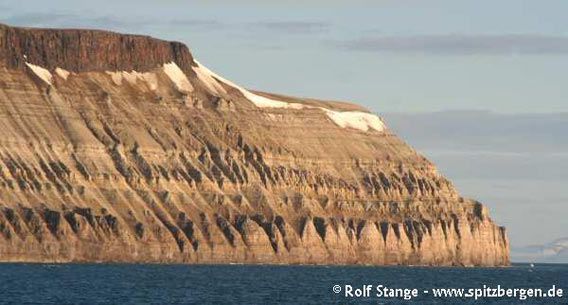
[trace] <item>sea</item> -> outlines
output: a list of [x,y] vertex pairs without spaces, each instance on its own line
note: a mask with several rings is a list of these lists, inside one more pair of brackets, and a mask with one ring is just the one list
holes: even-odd
[[472,268],[333,266],[209,265],[82,264],[0,264],[0,304],[22,305],[31,304],[59,305],[74,304],[114,304],[118,305],[163,304],[393,304],[528,304],[568,304],[568,264],[517,264],[502,268]]

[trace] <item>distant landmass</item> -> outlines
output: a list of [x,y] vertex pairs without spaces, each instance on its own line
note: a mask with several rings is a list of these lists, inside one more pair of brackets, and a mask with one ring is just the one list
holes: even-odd
[[512,249],[512,260],[519,262],[531,262],[554,263],[564,263],[568,262],[568,238],[562,238],[543,245],[537,245],[522,247],[516,247]]

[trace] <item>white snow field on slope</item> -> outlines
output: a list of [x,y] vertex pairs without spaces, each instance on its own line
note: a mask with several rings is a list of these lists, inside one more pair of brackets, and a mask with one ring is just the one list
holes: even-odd
[[197,65],[197,70],[195,67],[194,70],[198,75],[203,74],[207,74],[206,78],[211,80],[218,84],[218,80],[238,90],[249,100],[254,103],[257,107],[266,108],[288,108],[301,109],[303,105],[299,104],[293,104],[281,101],[275,100],[261,96],[255,94],[224,78],[213,72],[203,65],[196,60],[194,60]]
[[55,70],[56,74],[60,77],[66,81],[70,74],[70,72],[64,69],[57,67]]
[[185,92],[193,92],[193,86],[192,86],[184,72],[179,68],[175,62],[171,62],[163,65],[163,70],[180,91]]
[[106,74],[110,75],[114,83],[119,86],[122,85],[123,79],[132,84],[136,84],[138,80],[145,81],[151,90],[156,90],[158,87],[158,83],[157,74],[150,72],[146,72],[142,73],[133,70],[129,72],[125,71],[106,71]]
[[265,108],[278,108],[299,109],[308,108],[313,109],[315,108],[323,110],[326,114],[334,123],[343,128],[352,128],[368,132],[371,128],[377,131],[384,131],[386,127],[382,120],[377,116],[371,113],[356,111],[335,111],[323,107],[319,107],[297,103],[290,103],[269,98],[255,94],[216,74],[201,64],[196,60],[194,60],[198,68],[193,68],[200,80],[206,79],[206,86],[215,88],[219,85],[218,81],[222,82],[240,91],[243,95],[246,98],[258,107]]
[[52,85],[52,74],[46,69],[40,66],[34,65],[30,63],[26,62],[25,64],[41,79],[45,82],[50,85]]
[[[319,107],[297,103],[291,103],[269,98],[255,94],[244,88],[216,74],[195,60],[197,67],[192,67],[198,78],[208,89],[212,93],[216,95],[226,94],[226,90],[222,86],[221,82],[238,90],[242,93],[244,97],[260,108],[313,109],[321,109],[334,123],[343,128],[351,128],[366,131],[373,129],[377,131],[384,131],[386,127],[379,117],[371,113],[356,111],[337,111],[322,107]],[[142,73],[135,71],[128,72],[124,71],[106,71],[116,85],[122,85],[123,78],[130,83],[134,84],[139,80],[145,81],[149,86],[151,90],[156,90],[158,86],[158,82],[156,74],[148,72]],[[169,63],[164,64],[162,68],[164,72],[181,92],[193,92],[193,87],[186,75],[173,61]],[[26,64],[38,77],[48,84],[52,85],[53,76],[48,69],[25,62]],[[66,80],[70,73],[60,68],[56,68],[56,73],[62,78]]]
[[226,91],[220,83],[212,76],[213,74],[211,71],[204,66],[198,64],[197,67],[193,67],[193,69],[197,76],[200,81],[205,84],[205,85],[211,93],[218,95],[222,94],[226,94]]
[[325,111],[329,118],[342,128],[348,128],[346,127],[367,131],[370,129],[374,129],[378,131],[383,131],[385,128],[383,121],[377,116],[371,113],[362,112],[356,111],[344,111],[346,112],[334,111],[323,108],[319,108]]

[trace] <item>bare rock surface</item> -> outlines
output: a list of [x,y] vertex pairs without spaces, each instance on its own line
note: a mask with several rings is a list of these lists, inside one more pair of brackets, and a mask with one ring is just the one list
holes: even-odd
[[222,79],[197,62],[183,44],[101,31],[24,29],[0,25],[0,256],[0,261],[51,262],[134,262],[423,265],[501,266],[509,264],[509,246],[505,229],[494,224],[483,204],[461,197],[449,181],[437,172],[435,166],[394,135],[377,117],[358,106],[248,91]]

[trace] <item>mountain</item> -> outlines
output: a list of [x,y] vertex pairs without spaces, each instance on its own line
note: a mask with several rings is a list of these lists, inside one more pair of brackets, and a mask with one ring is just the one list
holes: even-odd
[[447,179],[438,173],[434,165],[394,135],[379,117],[354,104],[291,97],[247,90],[215,74],[193,58],[186,45],[147,37],[88,30],[29,29],[0,26],[0,231],[0,261],[53,262],[85,261],[108,262],[254,263],[461,265],[497,266],[509,264],[509,246],[505,229],[494,224],[481,202],[462,198]]
[[512,253],[514,260],[520,262],[529,262],[552,263],[564,263],[568,262],[568,238],[561,238],[548,243],[547,244],[513,248]]

